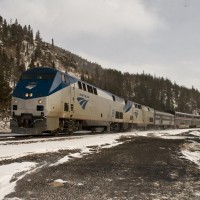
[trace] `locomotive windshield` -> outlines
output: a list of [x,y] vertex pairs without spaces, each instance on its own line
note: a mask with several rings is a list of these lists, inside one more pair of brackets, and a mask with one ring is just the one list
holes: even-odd
[[37,74],[33,73],[28,74],[30,73],[24,73],[23,75],[22,73],[21,80],[33,80],[37,79],[42,80],[50,80],[54,79],[55,75],[56,74],[48,73],[50,74],[45,73],[41,73]]

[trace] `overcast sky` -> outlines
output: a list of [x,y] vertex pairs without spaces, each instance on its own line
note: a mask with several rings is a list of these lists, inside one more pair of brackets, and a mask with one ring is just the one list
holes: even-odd
[[136,73],[149,73],[153,75],[165,77],[176,83],[190,88],[193,86],[200,91],[200,0],[0,0],[0,15],[8,21],[15,22],[16,17],[21,25],[32,25],[35,34],[38,29],[44,41],[51,43],[51,39],[54,38],[54,44],[81,56],[89,61],[96,62],[104,68],[114,68],[123,72]]

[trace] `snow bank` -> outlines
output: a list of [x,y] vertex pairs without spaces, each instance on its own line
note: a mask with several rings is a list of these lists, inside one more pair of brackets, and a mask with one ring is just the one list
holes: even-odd
[[[30,170],[34,167],[35,167],[36,163],[30,162],[24,162],[22,163],[13,163],[8,165],[4,165],[0,166],[0,199],[2,199],[8,194],[15,191],[14,190],[14,189],[18,180],[22,179],[26,174]],[[18,176],[16,176],[17,173],[21,173],[19,172],[27,172],[22,174],[24,175]],[[14,178],[15,181],[11,181]]]
[[[199,169],[200,167],[200,143],[198,143],[194,141],[193,142],[184,144],[181,152],[183,155],[183,157],[189,160],[197,165],[198,165]],[[197,134],[199,134],[198,132]]]

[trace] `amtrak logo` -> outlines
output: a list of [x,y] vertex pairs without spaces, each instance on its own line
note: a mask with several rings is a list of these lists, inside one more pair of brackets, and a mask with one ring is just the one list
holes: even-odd
[[26,88],[30,90],[34,88],[35,87],[37,86],[35,85],[27,85]]
[[81,97],[77,97],[77,99],[80,105],[84,110],[89,100],[84,99],[86,98]]

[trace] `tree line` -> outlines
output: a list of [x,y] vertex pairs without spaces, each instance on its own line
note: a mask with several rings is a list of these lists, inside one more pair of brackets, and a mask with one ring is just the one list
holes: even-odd
[[141,104],[146,105],[155,109],[163,111],[177,111],[191,113],[199,108],[200,108],[200,92],[193,87],[189,89],[183,86],[180,86],[175,83],[172,83],[169,79],[161,77],[156,77],[149,74],[135,74],[123,73],[117,70],[109,69],[103,69],[97,67],[90,76],[86,75],[85,77],[86,72],[82,74],[82,79],[91,83],[92,83],[101,88],[126,99],[128,99]]

